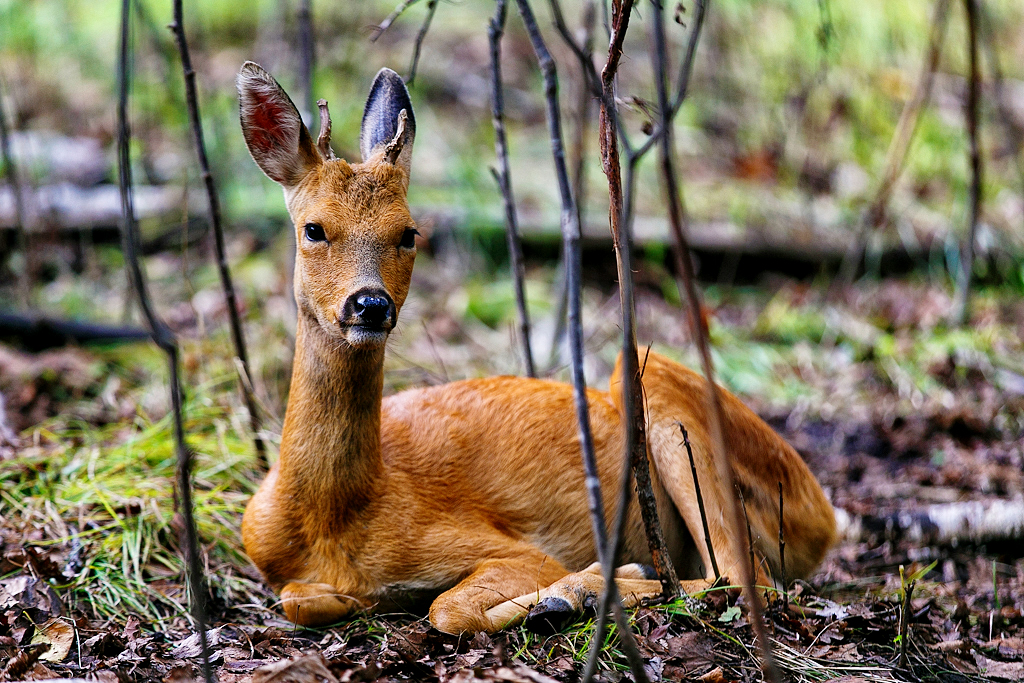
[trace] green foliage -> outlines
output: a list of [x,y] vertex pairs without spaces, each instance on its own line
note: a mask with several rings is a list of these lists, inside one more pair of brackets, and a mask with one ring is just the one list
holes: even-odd
[[[69,593],[69,599],[100,617],[123,617],[127,609],[157,623],[185,612],[184,576],[174,524],[176,459],[169,415],[155,422],[140,413],[129,427],[117,422],[107,427],[52,421],[35,429],[35,438],[54,447],[0,465],[0,483],[3,500],[26,522],[49,525],[64,532],[40,544],[80,545],[84,566],[59,591]],[[240,428],[239,417],[214,404],[209,397],[230,388],[232,377],[215,384],[199,388],[185,405],[187,441],[195,453],[194,500],[201,545],[214,566],[242,567],[247,561],[242,553],[238,526],[244,506],[254,489],[255,460],[251,441]],[[214,594],[223,599],[263,592],[233,569],[208,575]]]

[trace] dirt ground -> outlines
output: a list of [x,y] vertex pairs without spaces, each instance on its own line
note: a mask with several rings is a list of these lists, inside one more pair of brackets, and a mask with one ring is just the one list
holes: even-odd
[[[767,616],[783,680],[1021,680],[1024,676],[1024,563],[1019,527],[972,541],[906,533],[891,521],[902,514],[969,502],[1021,505],[1024,456],[1019,430],[1024,392],[998,363],[1005,339],[1020,338],[1019,304],[996,297],[982,300],[975,313],[973,334],[995,340],[984,354],[946,340],[937,353],[914,351],[921,329],[938,333],[945,294],[927,285],[892,282],[855,287],[831,304],[800,283],[782,282],[769,301],[713,292],[709,298],[721,375],[800,451],[846,519],[861,521],[862,530],[843,539],[811,581],[791,584],[787,601],[774,600]],[[174,532],[179,524],[169,495],[155,504],[140,496],[119,500],[113,483],[108,503],[70,504],[74,465],[86,449],[115,448],[149,436],[138,428],[141,405],[160,415],[159,355],[64,348],[34,356],[6,346],[0,350],[0,385],[21,443],[6,446],[0,470],[4,488],[0,540],[0,681],[85,677],[103,681],[185,681],[201,676],[198,641],[183,610],[187,600]],[[245,456],[243,484],[212,485],[200,458],[197,489],[232,493],[205,528],[203,507],[198,514],[211,597],[209,642],[218,681],[578,681],[594,629],[590,615],[561,633],[542,635],[519,629],[468,638],[446,636],[415,615],[365,616],[325,630],[299,629],[285,621],[255,569],[241,555],[236,530],[243,504],[257,479],[243,423],[211,417],[190,408],[197,452],[207,450],[202,434]],[[761,681],[752,634],[737,590],[725,588],[663,606],[642,607],[630,616],[651,680]],[[411,305],[430,322],[393,342],[389,390],[442,380],[455,372],[495,372],[494,339],[510,343],[507,329],[489,330],[453,313],[454,287],[441,267],[423,267]],[[661,296],[645,290],[638,301],[639,337],[683,349],[688,342],[683,319]],[[592,292],[588,295],[589,345],[597,349],[591,374],[607,373],[616,335],[614,297]],[[134,519],[141,529],[151,506],[164,512],[151,534],[131,538],[166,549],[162,565],[150,546],[132,551],[104,546],[103,505],[124,538]],[[180,315],[186,373],[197,386],[205,376],[202,315]],[[851,342],[855,322],[866,321],[903,351],[889,364],[877,338],[865,352]],[[811,332],[815,345],[799,341],[808,315],[832,307],[844,321],[837,332]],[[610,638],[601,660],[601,680],[632,680],[616,638]],[[743,369],[772,348],[776,372],[764,386],[746,386]],[[112,592],[113,583],[134,572],[150,597]],[[171,481],[174,460],[154,454],[145,475]],[[237,402],[231,381],[205,389],[218,401]],[[899,372],[917,365],[927,377],[902,388]],[[796,374],[801,383],[795,395],[778,392]],[[167,448],[168,434],[156,425],[153,437]],[[263,377],[288,374],[268,362]],[[94,486],[108,486],[97,469]]]

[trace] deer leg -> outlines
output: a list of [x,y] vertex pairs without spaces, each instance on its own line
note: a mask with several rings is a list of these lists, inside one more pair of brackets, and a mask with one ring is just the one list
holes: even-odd
[[495,632],[509,625],[500,615],[492,616],[489,611],[493,606],[512,601],[522,602],[521,611],[524,615],[543,589],[569,573],[560,563],[531,546],[524,545],[513,548],[514,557],[506,559],[488,559],[483,562],[468,576],[456,585],[436,598],[430,607],[429,618],[433,626],[443,632],[453,634],[470,633],[480,631]]
[[364,607],[358,600],[340,593],[337,588],[329,584],[315,583],[289,583],[280,591],[281,603],[288,619],[297,624],[305,626],[321,626],[339,621],[354,611]]
[[[595,604],[604,587],[600,564],[594,563],[585,570],[567,575],[556,581],[543,590],[503,602],[487,610],[486,617],[498,628],[516,624],[525,619],[529,629],[539,631],[556,631],[571,617],[577,615]],[[637,563],[618,567],[615,579],[623,604],[627,608],[636,606],[641,600],[660,596],[662,591],[660,581],[650,578],[653,572]]]

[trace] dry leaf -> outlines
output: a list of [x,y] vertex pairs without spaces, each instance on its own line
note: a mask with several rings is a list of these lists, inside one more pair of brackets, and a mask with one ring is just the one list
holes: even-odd
[[252,683],[339,683],[337,679],[326,666],[326,662],[320,654],[304,655],[294,659],[280,661],[260,668],[253,673]]
[[74,628],[63,620],[54,618],[38,626],[30,644],[46,644],[50,647],[39,656],[40,660],[57,663],[61,662],[67,655],[74,641],[75,635]]

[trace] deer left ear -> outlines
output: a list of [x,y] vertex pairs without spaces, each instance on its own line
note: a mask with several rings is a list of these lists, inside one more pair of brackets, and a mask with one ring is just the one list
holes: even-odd
[[404,171],[407,186],[410,171],[412,148],[415,135],[415,120],[409,94],[402,77],[390,69],[384,68],[377,75],[371,87],[364,111],[360,139],[360,150],[364,162],[392,163]]

